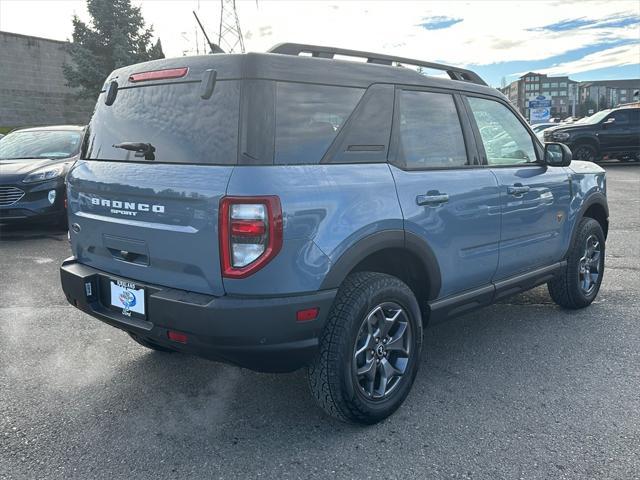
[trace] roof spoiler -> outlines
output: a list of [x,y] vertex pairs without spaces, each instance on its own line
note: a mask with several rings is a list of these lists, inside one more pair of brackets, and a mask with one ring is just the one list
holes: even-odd
[[273,53],[296,56],[302,53],[310,53],[313,57],[333,59],[335,55],[339,55],[367,59],[367,63],[371,63],[392,66],[394,62],[405,65],[410,65],[444,71],[454,80],[464,81],[486,86],[487,85],[478,74],[469,70],[442,64],[407,58],[361,51],[314,45],[291,43],[281,43],[271,48],[267,53]]

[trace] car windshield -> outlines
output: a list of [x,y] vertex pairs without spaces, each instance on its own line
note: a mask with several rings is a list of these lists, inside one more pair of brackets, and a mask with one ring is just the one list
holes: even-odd
[[11,133],[5,136],[0,143],[0,160],[15,159],[38,159],[49,158],[54,159],[70,157],[76,155],[79,151],[82,136],[81,132],[76,131],[52,130],[40,130],[38,131],[19,131]]
[[586,117],[582,119],[575,123],[586,124],[594,124],[598,123],[609,114],[611,113],[611,110],[604,110],[591,115],[593,116]]

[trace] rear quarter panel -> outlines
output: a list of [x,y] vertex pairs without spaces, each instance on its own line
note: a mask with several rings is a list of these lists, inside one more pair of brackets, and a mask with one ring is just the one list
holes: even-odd
[[323,164],[316,165],[268,166],[239,166],[234,169],[227,190],[227,195],[278,195],[282,204],[284,236],[282,250],[270,263],[254,274],[244,279],[224,279],[225,292],[232,294],[259,295],[292,294],[318,290],[332,264],[351,246],[371,234],[385,230],[402,230],[403,222],[394,182],[387,164],[355,164],[349,165]]

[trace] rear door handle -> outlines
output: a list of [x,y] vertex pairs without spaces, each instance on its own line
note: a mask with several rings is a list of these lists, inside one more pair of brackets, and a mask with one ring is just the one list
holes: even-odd
[[529,192],[531,187],[527,186],[523,186],[517,184],[513,186],[509,186],[507,189],[508,194],[510,194],[516,196],[522,195]]
[[420,206],[437,206],[442,204],[448,202],[449,198],[449,194],[433,193],[429,192],[423,195],[418,195],[416,198],[416,203]]

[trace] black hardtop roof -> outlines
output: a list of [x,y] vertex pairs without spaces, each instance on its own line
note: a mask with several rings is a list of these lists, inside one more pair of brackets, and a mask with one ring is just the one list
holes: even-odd
[[[190,67],[187,76],[176,81],[199,81],[206,70],[215,69],[218,80],[249,79],[263,79],[333,85],[366,88],[375,83],[385,83],[424,87],[443,88],[485,94],[505,98],[498,90],[487,86],[475,73],[465,69],[415,60],[341,49],[331,49],[343,56],[342,52],[352,52],[361,57],[372,55],[383,61],[392,60],[402,64],[427,65],[429,69],[435,67],[443,70],[443,74],[466,75],[472,80],[453,79],[421,74],[413,69],[390,65],[375,61],[362,62],[330,58],[322,56],[301,56],[290,53],[270,53],[220,54],[180,57],[152,61],[124,67],[113,72],[107,81],[116,80],[120,87],[127,86],[129,75],[142,72],[183,67]],[[292,44],[284,44],[274,47],[273,51],[291,46],[329,49],[329,47],[320,47]],[[160,80],[152,83],[164,83]]]

